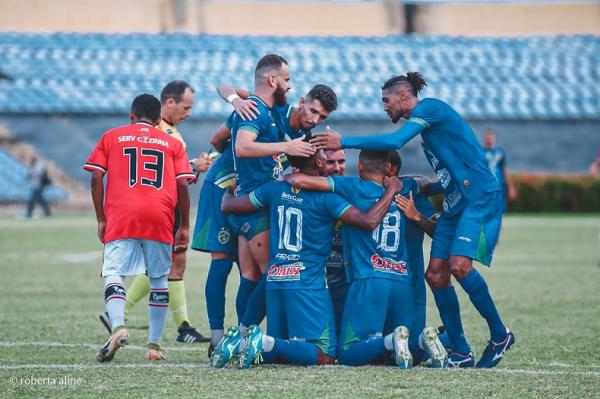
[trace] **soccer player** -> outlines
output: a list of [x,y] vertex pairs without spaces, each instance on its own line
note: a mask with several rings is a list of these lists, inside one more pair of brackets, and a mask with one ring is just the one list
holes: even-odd
[[502,196],[502,201],[505,210],[506,204],[506,200],[513,201],[517,198],[517,190],[511,178],[506,162],[506,153],[504,149],[496,146],[496,133],[491,128],[486,131],[484,138],[484,153],[490,169],[496,178],[500,187],[500,192]]
[[[157,128],[180,141],[185,149],[187,148],[184,140],[176,127],[190,116],[194,101],[194,90],[186,81],[176,80],[168,83],[161,92],[161,117]],[[176,342],[193,343],[206,342],[210,339],[205,337],[190,325],[187,309],[185,289],[183,278],[186,266],[186,252],[173,253],[173,266],[169,274],[170,309],[176,324],[178,326]],[[125,313],[128,314],[135,304],[147,295],[150,291],[149,279],[144,275],[138,275],[134,280],[129,288],[130,294],[127,299]],[[205,172],[210,165],[206,154],[202,154],[191,162],[196,172]],[[179,212],[175,208],[175,226],[177,226]]]
[[435,231],[426,279],[433,292],[440,316],[453,345],[453,350],[449,359],[449,365],[455,367],[471,367],[475,365],[474,355],[464,334],[457,295],[451,283],[451,276],[455,277],[488,325],[491,337],[481,357],[477,363],[477,367],[495,367],[515,341],[515,336],[503,323],[484,279],[473,266],[473,260],[477,260],[485,265],[490,266],[499,232],[503,206],[501,194],[496,180],[486,163],[483,151],[471,129],[461,116],[443,101],[431,98],[419,99],[418,94],[426,84],[421,74],[417,72],[410,72],[405,76],[397,76],[388,80],[382,87],[382,99],[385,111],[394,123],[405,117],[408,121],[394,133],[355,137],[342,137],[332,130],[314,138],[313,143],[319,147],[333,149],[342,148],[362,148],[376,150],[387,150],[400,148],[417,135],[421,135],[425,155],[438,177],[444,189],[444,208]]
[[[211,262],[205,286],[205,294],[208,318],[211,332],[211,341],[208,352],[209,358],[212,351],[222,338],[224,334],[225,300],[226,283],[232,267],[237,250],[237,239],[228,221],[228,217],[221,212],[220,204],[224,193],[236,180],[231,145],[229,141],[232,116],[230,116],[226,122],[220,126],[211,138],[211,143],[221,154],[205,176],[198,203],[198,212],[191,247],[196,250],[211,253]],[[238,318],[241,318],[240,305],[238,305]]]
[[[112,322],[112,335],[98,353],[97,361],[108,362],[112,360],[117,350],[128,343],[129,334],[126,328],[124,311],[126,295],[123,281],[125,276],[147,272],[150,289],[148,308],[149,326],[147,360],[164,360],[160,344],[169,305],[169,293],[167,278],[172,264],[174,217],[173,210],[177,204],[180,215],[180,222],[175,237],[174,251],[181,252],[187,250],[189,222],[189,202],[188,181],[196,179],[182,144],[153,127],[160,121],[160,101],[149,94],[142,94],[133,100],[130,117],[132,124],[112,129],[103,135],[85,164],[84,169],[92,172],[91,185],[92,197],[98,223],[98,235],[101,242],[105,244],[102,273],[104,281],[106,309]],[[105,196],[103,180],[108,172]]]
[[[409,345],[409,336],[415,315],[413,283],[406,237],[408,223],[394,202],[387,210],[382,222],[372,231],[367,232],[347,225],[343,226],[344,242],[344,260],[348,262],[347,275],[349,284],[342,320],[338,363],[348,365],[363,365],[386,359],[391,352],[397,366],[401,368],[411,368],[413,363]],[[372,151],[362,150],[359,156],[359,178],[336,176],[318,178],[295,174],[286,177],[287,181],[298,188],[337,192],[362,210],[372,205],[382,194],[384,181],[388,167],[389,151]],[[434,367],[445,367],[447,355],[434,330],[429,328],[431,334],[424,334],[425,349],[429,351]],[[400,188],[400,194],[407,196],[412,192],[418,192],[419,186],[414,179],[405,179]]]
[[[285,138],[294,139],[309,134],[314,127],[324,122],[329,115],[337,108],[337,96],[331,88],[325,85],[317,84],[304,96],[300,99],[297,108],[286,102],[282,105],[274,105],[270,113],[277,126]],[[240,323],[242,330],[247,326],[254,324],[260,324],[265,315],[265,307],[264,303],[266,279],[264,275],[248,300],[247,306]],[[246,89],[235,89],[226,85],[221,85],[218,89],[220,95],[225,99],[229,98],[237,113],[242,120],[255,120],[258,111],[254,114],[248,114],[244,112],[246,105],[256,106],[256,102],[248,98],[249,94]],[[285,157],[280,157],[282,168],[285,171],[287,163]]]
[[[222,209],[227,212],[251,212],[257,208],[269,208],[270,219],[271,245],[267,282],[267,311],[268,335],[264,335],[257,325],[249,327],[245,347],[240,356],[239,367],[247,368],[262,357],[268,363],[282,361],[301,365],[334,364],[336,349],[335,325],[331,300],[323,278],[325,265],[330,253],[335,221],[339,219],[345,223],[370,231],[380,223],[400,185],[398,179],[388,179],[386,190],[381,199],[363,214],[338,195],[297,189],[284,182],[267,184],[242,197],[233,198],[225,195]],[[242,339],[235,326],[228,330],[226,337],[215,351],[213,366],[222,368],[242,344]],[[293,166],[311,176],[318,176],[324,174],[325,156],[321,152],[311,157],[288,157]]]
[[[284,169],[285,154],[293,156],[308,156],[314,154],[314,147],[299,137],[290,141],[284,141],[284,136],[276,124],[272,115],[272,108],[277,105],[284,105],[287,100],[286,93],[291,88],[289,67],[286,60],[276,54],[269,54],[260,59],[255,69],[255,92],[248,98],[257,104],[259,114],[256,120],[242,120],[236,114],[233,119],[231,128],[234,163],[238,178],[238,193],[248,194],[265,183],[282,179]],[[269,255],[269,226],[267,213],[263,210],[247,215],[231,215],[230,222],[238,236],[238,255],[241,274],[241,280],[238,297],[241,303],[247,303],[252,292],[266,269]]]

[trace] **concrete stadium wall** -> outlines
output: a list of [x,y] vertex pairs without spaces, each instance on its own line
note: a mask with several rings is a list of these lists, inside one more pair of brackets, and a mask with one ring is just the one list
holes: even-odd
[[[1,0],[0,5],[0,31],[96,32],[115,33],[141,32],[152,33],[181,31],[191,33],[271,35],[362,35],[377,36],[404,32],[403,8],[399,0],[353,2],[305,1],[186,0]],[[559,4],[554,3],[538,4],[522,3],[516,4],[482,3],[435,3],[417,6],[416,27],[418,32],[454,35],[509,35],[570,34],[600,34],[600,3],[588,2]]]
[[[494,128],[498,134],[498,144],[507,150],[509,168],[514,171],[523,171],[563,173],[586,173],[600,146],[600,121],[471,121],[471,125],[480,138],[488,127]],[[79,181],[88,184],[88,173],[80,169],[98,139],[106,130],[129,122],[126,116],[107,115],[103,116],[75,115],[52,116],[44,115],[24,115],[20,116],[0,114],[0,125],[6,126],[12,135],[30,143],[44,156],[50,159]],[[190,119],[180,126],[188,144],[190,156],[209,149],[209,137],[223,120]],[[338,120],[334,117],[328,123],[335,129],[342,133],[351,135],[390,132],[395,126],[387,121],[358,121]],[[418,138],[411,141],[401,152],[404,165],[402,170],[406,173],[420,173],[429,175],[431,171],[422,153]],[[356,173],[357,151],[348,151],[349,171]]]

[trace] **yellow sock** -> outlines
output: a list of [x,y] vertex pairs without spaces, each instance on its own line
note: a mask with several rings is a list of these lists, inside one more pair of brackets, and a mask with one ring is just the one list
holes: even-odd
[[169,297],[169,307],[174,319],[178,328],[181,324],[181,323],[188,320],[187,308],[186,301],[185,289],[183,280],[179,280],[175,281],[168,281]]
[[131,285],[127,290],[125,309],[125,316],[129,313],[135,304],[148,295],[150,291],[150,287],[148,277],[144,274],[140,274],[135,277]]

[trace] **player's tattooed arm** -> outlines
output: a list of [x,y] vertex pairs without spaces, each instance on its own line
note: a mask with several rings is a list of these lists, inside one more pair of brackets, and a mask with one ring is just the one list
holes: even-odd
[[223,213],[230,214],[243,214],[256,212],[257,208],[250,199],[249,195],[245,195],[237,197],[235,197],[227,190],[222,197],[221,210]]
[[190,199],[188,184],[187,180],[182,179],[177,181],[177,190],[178,198],[177,203],[180,213],[180,226],[175,235],[174,252],[183,252],[187,250],[189,239],[189,221]]
[[297,172],[291,174],[285,175],[283,178],[286,182],[296,188],[309,190],[314,191],[320,191],[327,192],[331,191],[331,187],[327,178],[318,176],[311,176],[301,172]]
[[219,152],[223,152],[227,144],[227,142],[231,137],[231,131],[229,127],[224,123],[219,126],[219,127],[213,134],[210,141],[211,145]]
[[247,89],[239,88],[235,88],[226,84],[221,84],[217,86],[217,92],[223,100],[231,104],[234,108],[236,113],[240,116],[242,120],[253,120],[257,118],[260,113],[257,107],[256,101],[248,100],[250,94]]
[[397,177],[390,177],[385,180],[386,189],[383,196],[366,212],[361,212],[358,208],[354,207],[349,208],[339,219],[343,222],[357,226],[367,230],[373,230],[379,225],[387,213],[396,193],[402,189],[403,185]]
[[406,217],[408,219],[412,221],[416,224],[423,230],[432,238],[436,227],[436,222],[426,217],[419,212],[415,206],[413,198],[412,191],[409,192],[409,197],[407,198],[399,194],[395,196],[395,201],[398,206]]
[[104,239],[106,228],[106,217],[104,211],[104,189],[103,180],[104,174],[97,171],[93,171],[91,178],[91,193],[95,211],[98,225],[98,236],[101,242],[104,243]]

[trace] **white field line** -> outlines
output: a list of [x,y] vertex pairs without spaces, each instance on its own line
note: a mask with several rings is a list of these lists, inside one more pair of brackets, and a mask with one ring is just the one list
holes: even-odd
[[[207,368],[209,364],[203,363],[149,363],[145,364],[117,364],[111,365],[89,364],[24,364],[14,365],[0,364],[0,370],[46,369],[91,369],[111,367],[116,368],[171,368],[175,369],[196,368]],[[488,370],[477,370],[484,372],[495,373],[518,374],[537,376],[548,376],[565,375],[591,377],[600,377],[600,371],[578,371],[556,370],[530,369],[508,369],[496,368]],[[30,346],[51,347],[84,348],[98,350],[102,345],[81,343],[75,344],[43,341],[29,342],[20,342],[0,341],[0,347],[15,347]],[[201,348],[183,347],[165,347],[165,352],[173,351],[190,352],[200,352]],[[574,366],[563,363],[551,362],[549,366],[572,367],[579,367],[600,368],[600,365],[582,366]],[[146,350],[144,346],[130,345],[123,349]],[[453,370],[453,372],[472,372],[475,370]],[[346,366],[326,366],[337,368],[346,368]]]
[[[75,343],[71,344],[69,343],[51,342],[47,341],[23,342],[0,341],[0,347],[19,347],[26,346],[51,347],[76,348],[83,348],[97,350],[101,348],[103,344],[79,343]],[[171,351],[178,352],[203,352],[202,347],[188,347],[183,346],[179,347],[161,347],[167,352]],[[125,349],[142,350],[147,350],[147,348],[143,346],[133,345],[129,345],[123,348]]]

